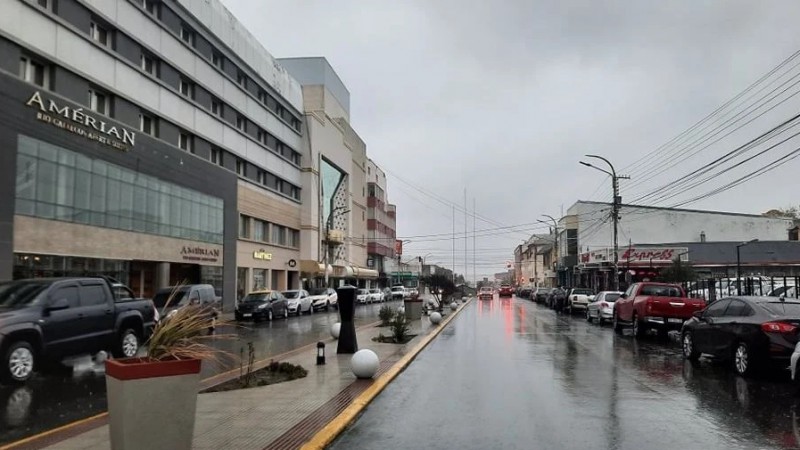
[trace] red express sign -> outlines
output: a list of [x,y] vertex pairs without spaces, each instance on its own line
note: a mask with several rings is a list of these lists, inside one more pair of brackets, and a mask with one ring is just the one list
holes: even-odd
[[684,247],[632,247],[620,249],[620,254],[619,259],[621,262],[628,261],[671,261],[688,252],[688,248]]

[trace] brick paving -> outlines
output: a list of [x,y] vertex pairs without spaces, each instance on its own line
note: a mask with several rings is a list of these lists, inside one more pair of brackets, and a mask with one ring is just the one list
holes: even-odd
[[[230,448],[240,450],[283,449],[298,448],[344,409],[365,389],[371,384],[372,380],[357,380],[350,370],[350,355],[336,355],[336,342],[331,340],[326,343],[326,366],[316,366],[316,348],[311,348],[289,354],[283,361],[301,365],[309,371],[305,378],[269,386],[224,392],[200,394],[198,398],[193,448],[198,450]],[[423,337],[435,328],[424,318],[412,324],[411,334],[418,334],[413,340],[404,345],[378,343],[370,340],[379,333],[390,334],[387,328],[369,327],[356,331],[360,349],[368,348],[376,352],[382,362],[378,373],[386,371]],[[43,448],[65,450],[110,450],[109,432],[106,424]]]

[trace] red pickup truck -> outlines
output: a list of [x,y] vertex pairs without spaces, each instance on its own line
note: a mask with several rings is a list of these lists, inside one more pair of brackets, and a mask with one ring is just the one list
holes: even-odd
[[661,334],[665,334],[670,330],[680,330],[684,321],[690,319],[695,311],[703,310],[706,306],[705,300],[688,298],[682,287],[674,284],[646,282],[632,284],[627,290],[617,301],[614,308],[613,327],[618,334],[622,333],[623,326],[630,325],[633,329],[634,337],[641,337],[650,329],[656,329]]

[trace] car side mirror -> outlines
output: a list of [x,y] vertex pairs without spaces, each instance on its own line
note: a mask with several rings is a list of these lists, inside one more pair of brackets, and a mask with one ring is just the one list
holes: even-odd
[[692,315],[699,320],[703,320],[704,318],[704,311],[694,311]]
[[620,295],[620,299],[621,298],[625,299],[628,298],[628,295],[625,293],[624,293]]
[[54,311],[68,309],[70,305],[67,298],[59,298],[50,302],[47,308],[48,311]]

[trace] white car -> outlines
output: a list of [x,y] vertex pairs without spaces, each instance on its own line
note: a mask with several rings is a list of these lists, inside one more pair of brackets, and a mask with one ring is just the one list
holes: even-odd
[[306,313],[313,314],[314,310],[311,299],[308,292],[304,290],[288,290],[281,293],[286,297],[289,314],[296,314],[298,315]]
[[406,298],[406,288],[403,286],[394,286],[391,288],[392,298],[393,299],[402,299]]
[[592,289],[582,288],[572,288],[567,297],[569,305],[570,312],[574,312],[576,310],[583,310],[585,311],[589,303],[590,298],[593,294]]
[[369,290],[370,301],[372,302],[379,303],[384,302],[384,294],[382,290],[380,289],[375,288]]
[[586,315],[587,321],[595,321],[596,324],[602,325],[604,321],[613,319],[615,301],[621,296],[622,292],[612,291],[602,291],[596,295],[588,305],[586,311]]
[[791,373],[791,379],[795,382],[798,375],[798,361],[800,358],[800,342],[798,342],[793,353],[790,358],[790,364],[789,369]]
[[369,291],[365,289],[358,289],[356,293],[356,299],[357,303],[362,304],[372,303],[371,302],[371,297]]
[[309,297],[312,303],[312,307],[316,310],[326,309],[327,310],[332,306],[338,309],[338,295],[334,289],[330,288],[316,288],[311,290],[310,297]]

